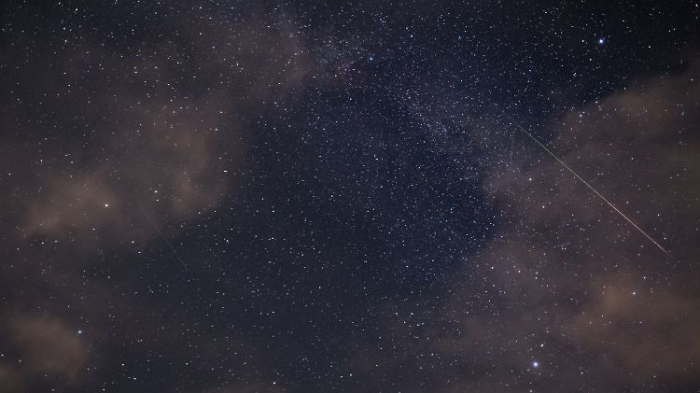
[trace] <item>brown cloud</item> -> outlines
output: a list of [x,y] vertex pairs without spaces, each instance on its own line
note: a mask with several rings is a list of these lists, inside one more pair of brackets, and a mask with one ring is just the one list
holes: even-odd
[[[121,55],[87,44],[57,60],[64,72],[44,81],[22,80],[32,72],[17,74],[18,86],[28,85],[27,93],[35,95],[38,108],[16,103],[7,106],[13,112],[1,124],[7,131],[1,147],[7,185],[0,198],[4,205],[11,206],[16,233],[24,237],[41,236],[65,240],[77,246],[117,244],[133,240],[144,241],[157,236],[157,225],[172,228],[217,207],[242,168],[242,161],[250,136],[240,120],[249,107],[280,100],[302,82],[310,67],[304,44],[287,19],[273,22],[252,17],[246,21],[219,27],[211,25],[190,40],[198,56],[187,56],[192,48],[184,48],[175,40],[167,40],[157,47],[144,47],[134,53],[149,53],[149,56]],[[194,70],[201,80],[191,80],[187,70]],[[79,90],[86,85],[99,86],[88,92]],[[32,116],[53,120],[37,122]],[[47,132],[60,125],[66,129]]]
[[21,391],[23,386],[32,380],[49,376],[58,378],[70,385],[79,378],[90,356],[88,348],[82,338],[61,319],[43,314],[35,314],[15,312],[6,314],[3,320],[2,328],[5,333],[3,339],[5,343],[4,350],[10,351],[2,354],[3,358],[0,364],[0,379],[2,383],[1,392]]
[[[700,246],[696,239],[700,222],[700,100],[700,76],[697,62],[684,73],[641,82],[594,103],[578,108],[550,125],[555,137],[550,146],[557,154],[657,240],[671,250],[672,258],[666,256],[560,165],[521,134],[514,137],[516,148],[512,159],[503,159],[503,149],[494,149],[495,136],[486,131],[476,138],[498,154],[489,161],[483,185],[488,195],[495,197],[503,213],[500,229],[492,241],[476,255],[469,256],[462,271],[453,278],[447,301],[410,317],[393,317],[384,322],[393,343],[414,335],[418,339],[399,348],[404,355],[393,359],[370,353],[359,354],[354,361],[361,372],[390,374],[409,369],[435,385],[432,391],[450,392],[591,391],[657,391],[700,384],[700,340],[695,332],[700,331],[700,279],[696,271]],[[420,330],[410,319],[426,324]],[[412,391],[425,391],[425,387],[415,387]]]
[[43,186],[44,190],[28,207],[23,229],[28,234],[42,234],[61,238],[68,231],[74,239],[97,238],[102,244],[134,239],[142,240],[156,234],[148,220],[186,220],[217,205],[226,190],[226,177],[223,164],[218,158],[224,154],[216,148],[217,129],[221,126],[225,105],[225,99],[208,99],[182,100],[173,104],[164,102],[143,104],[132,110],[125,111],[116,131],[97,143],[94,162],[77,173],[51,169]]
[[[622,388],[631,384],[640,389],[654,385],[651,381],[699,383],[700,341],[695,333],[700,327],[697,276],[694,272],[700,248],[693,233],[697,233],[700,214],[698,201],[700,178],[700,81],[697,62],[681,75],[659,77],[639,84],[571,112],[553,126],[558,130],[552,148],[570,165],[657,240],[672,250],[673,258],[668,258],[550,157],[530,161],[530,169],[508,176],[494,173],[489,191],[511,206],[507,215],[519,217],[519,223],[500,236],[504,241],[494,242],[479,263],[490,267],[481,271],[501,292],[505,302],[520,303],[514,310],[526,310],[506,317],[488,337],[496,337],[496,345],[507,345],[520,332],[547,330],[547,335],[560,337],[578,352],[582,364],[610,362],[611,367],[591,370],[589,376],[608,388]],[[521,353],[529,347],[536,347],[535,341],[515,351]],[[536,260],[532,260],[532,243],[538,250]],[[465,326],[476,323],[467,318]]]
[[4,362],[0,362],[0,393],[10,393],[14,392],[21,391],[22,382],[19,377],[17,370],[11,365]]
[[[699,65],[695,61],[688,71],[679,75],[659,77],[627,88],[600,101],[572,111],[551,126],[557,130],[552,146],[561,158],[656,239],[681,255],[675,255],[678,259],[693,258],[696,254],[690,252],[693,244],[684,235],[698,230],[700,183],[700,167],[697,153],[700,142],[700,132],[697,126],[700,122],[699,102],[696,97],[700,96]],[[653,246],[554,160],[537,151],[541,158],[528,170],[507,176],[495,171],[490,178],[493,186],[489,191],[515,206],[514,210],[526,216],[531,226],[548,227],[576,224],[591,228],[584,234],[593,238],[591,243],[625,256],[636,254],[642,248],[654,254]],[[530,140],[523,138],[522,145],[537,150]]]
[[696,333],[700,325],[700,302],[698,298],[674,289],[665,288],[653,289],[645,288],[644,282],[636,282],[624,277],[606,277],[606,283],[597,283],[596,287],[601,288],[603,292],[587,306],[586,310],[577,315],[564,330],[590,350],[599,353],[609,353],[628,371],[643,375],[695,381],[700,372],[700,338]]
[[[184,316],[163,321],[152,310],[168,309],[168,301],[160,299],[140,308],[144,300],[141,285],[128,269],[130,256],[120,260],[128,270],[111,274],[109,262],[96,267],[96,261],[106,248],[118,254],[135,242],[137,248],[161,235],[172,237],[193,221],[220,207],[225,198],[243,186],[237,182],[248,172],[244,157],[253,136],[247,126],[251,110],[282,103],[304,80],[311,67],[305,45],[288,22],[251,17],[237,23],[205,24],[193,29],[188,19],[182,31],[167,30],[161,42],[135,43],[128,50],[88,41],[56,54],[55,49],[35,47],[35,56],[51,58],[50,66],[26,61],[24,54],[7,49],[2,58],[10,71],[0,84],[12,93],[3,97],[0,146],[2,229],[4,257],[0,278],[2,300],[10,308],[38,311],[9,313],[0,320],[0,343],[13,351],[0,358],[0,393],[21,391],[35,375],[51,374],[53,386],[80,385],[87,379],[81,371],[93,359],[115,360],[103,350],[113,343],[110,331],[120,322],[132,330],[132,320],[145,319],[157,328],[159,349],[173,359],[183,356],[183,325],[193,326],[200,323]],[[91,351],[62,316],[67,307],[84,322],[90,320]],[[260,375],[262,351],[238,374]],[[219,335],[250,348],[251,337],[233,339],[227,330]],[[90,276],[86,271],[105,267],[105,275]],[[207,356],[216,357],[226,350],[217,345]],[[251,391],[249,385],[232,387],[233,391]],[[208,339],[201,338],[202,344],[212,345]],[[115,322],[115,314],[126,318]],[[262,391],[263,385],[251,385]]]
[[88,358],[87,348],[76,334],[75,330],[71,329],[58,319],[49,317],[44,315],[36,316],[21,315],[11,321],[11,329],[14,335],[15,342],[19,347],[24,359],[25,367],[33,372],[43,372],[61,375],[69,379],[75,378],[78,374]]

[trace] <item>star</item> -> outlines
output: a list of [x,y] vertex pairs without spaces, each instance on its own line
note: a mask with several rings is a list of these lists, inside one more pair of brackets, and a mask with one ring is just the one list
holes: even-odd
[[[700,55],[686,49],[697,41],[698,0],[655,10],[626,1],[607,8],[603,2],[528,2],[527,10],[514,3],[499,7],[485,1],[385,2],[284,1],[280,7],[178,0],[143,4],[112,0],[106,16],[101,2],[16,4],[3,14],[0,53],[4,92],[0,112],[10,115],[0,136],[0,199],[5,217],[0,222],[0,306],[2,310],[0,368],[4,390],[123,391],[138,383],[154,391],[433,392],[487,386],[520,392],[593,391],[624,393],[632,387],[641,393],[700,387],[694,332],[700,330],[700,320],[691,317],[700,299],[692,255],[700,255],[700,244],[690,235],[700,218],[693,205],[700,188],[693,180],[700,161],[700,123],[693,112],[700,82],[692,65]],[[640,343],[647,357],[629,350]],[[54,362],[57,352],[70,361]]]

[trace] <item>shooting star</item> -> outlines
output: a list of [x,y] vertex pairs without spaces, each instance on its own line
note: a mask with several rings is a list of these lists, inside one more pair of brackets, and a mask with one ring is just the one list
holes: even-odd
[[165,236],[158,225],[152,218],[148,212],[139,204],[139,207],[142,213],[147,219],[170,250],[175,257],[182,265],[186,270],[188,267],[179,255],[174,247],[170,242]]
[[631,225],[640,233],[650,241],[658,248],[668,256],[672,256],[661,244],[654,239],[640,227],[590,184],[570,167],[561,159],[542,143],[523,127],[512,119],[505,112],[503,113],[510,121],[510,122],[531,139],[540,147],[556,160],[560,164],[574,176],[579,180],[601,199]]

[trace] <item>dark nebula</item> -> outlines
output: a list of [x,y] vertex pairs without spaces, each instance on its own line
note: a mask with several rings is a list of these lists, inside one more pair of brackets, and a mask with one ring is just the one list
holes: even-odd
[[[700,5],[693,1],[304,1],[61,1],[2,1],[0,13],[0,393],[45,392],[315,393],[700,392]],[[523,126],[670,253],[666,255],[515,125]]]

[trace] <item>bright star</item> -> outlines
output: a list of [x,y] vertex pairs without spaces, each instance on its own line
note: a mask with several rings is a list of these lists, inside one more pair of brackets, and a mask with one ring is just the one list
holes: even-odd
[[538,368],[539,367],[539,363],[537,361],[533,361],[535,362],[532,362],[532,365],[534,368]]
[[599,45],[603,45],[605,43],[606,39],[603,37],[602,37],[598,39],[598,43]]

